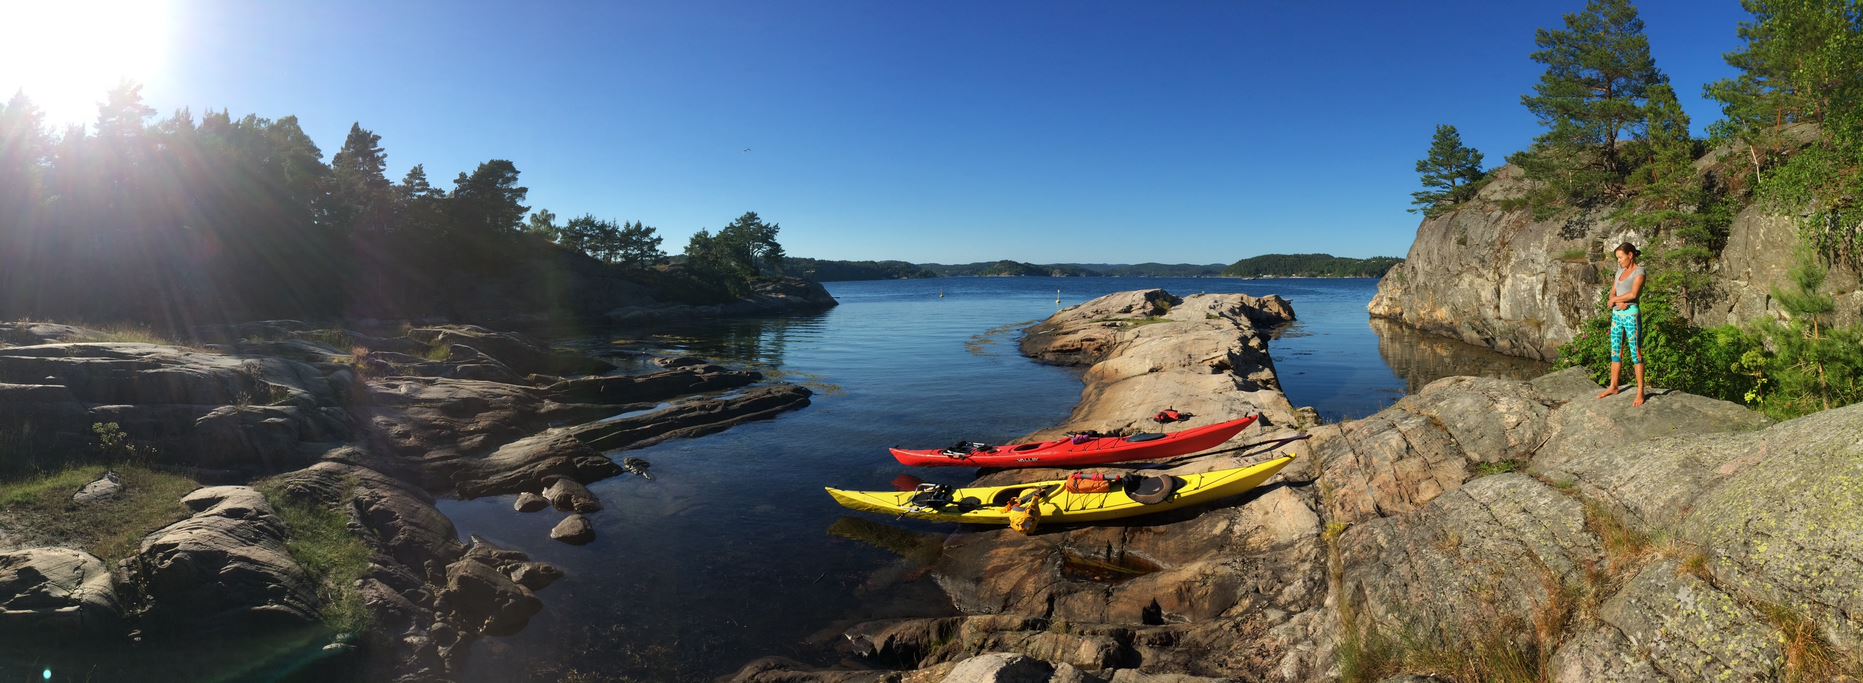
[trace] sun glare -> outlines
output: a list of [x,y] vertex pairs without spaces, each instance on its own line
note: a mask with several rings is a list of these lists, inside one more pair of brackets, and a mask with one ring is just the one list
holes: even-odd
[[98,104],[108,90],[126,78],[147,85],[164,74],[171,13],[170,4],[163,0],[0,0],[0,99],[21,90],[45,112],[47,125],[55,129],[72,124],[93,124]]

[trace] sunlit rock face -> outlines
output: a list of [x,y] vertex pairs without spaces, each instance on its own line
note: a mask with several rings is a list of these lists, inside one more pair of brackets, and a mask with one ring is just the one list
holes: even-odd
[[122,627],[121,604],[108,568],[101,560],[85,552],[63,548],[30,548],[0,553],[0,637],[11,639],[53,638],[108,634]]
[[[1612,251],[1623,242],[1637,244],[1650,256],[1652,235],[1618,216],[1623,206],[1606,205],[1535,220],[1529,208],[1509,208],[1506,200],[1518,198],[1529,186],[1518,168],[1508,165],[1467,205],[1423,221],[1405,261],[1386,273],[1368,310],[1372,315],[1515,356],[1553,361],[1561,345],[1573,338],[1586,321],[1602,314],[1605,290],[1617,267]],[[1737,324],[1781,314],[1771,292],[1793,288],[1788,273],[1799,261],[1798,215],[1757,203],[1739,212],[1730,226],[1727,244],[1710,268],[1712,291],[1692,302],[1684,314],[1699,326]],[[1822,290],[1834,296],[1840,325],[1863,320],[1863,294],[1854,268],[1834,262]],[[1713,154],[1696,163],[1705,174]]]

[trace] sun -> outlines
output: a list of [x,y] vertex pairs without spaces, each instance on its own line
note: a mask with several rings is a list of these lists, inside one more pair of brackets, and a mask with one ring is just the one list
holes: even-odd
[[46,124],[55,130],[73,124],[93,124],[98,104],[109,89],[126,79],[148,84],[164,75],[172,11],[165,0],[0,0],[0,102],[21,90],[45,113]]

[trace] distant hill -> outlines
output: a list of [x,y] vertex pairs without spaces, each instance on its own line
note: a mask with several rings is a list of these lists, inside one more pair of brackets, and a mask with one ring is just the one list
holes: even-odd
[[874,261],[844,261],[789,257],[784,260],[785,273],[821,282],[864,280],[938,278],[939,274],[918,265],[898,260]]
[[1231,264],[1167,264],[1151,262],[1136,264],[1080,263],[1037,264],[1008,260],[960,264],[916,263],[895,260],[873,261],[843,261],[790,257],[785,260],[785,273],[822,282],[943,277],[1360,277],[1378,277],[1402,259],[1387,257],[1358,259],[1318,254],[1269,254],[1250,258]]
[[975,276],[992,277],[1032,276],[1073,277],[1096,276],[1101,273],[1065,265],[1040,265],[1008,260],[991,262],[981,262],[965,264],[922,264],[923,267],[941,276],[952,277]]
[[1075,268],[1092,272],[1101,275],[1117,277],[1221,277],[1227,265],[1222,263],[1206,264],[1169,264],[1148,262],[1136,264],[1081,263],[1055,264],[1057,266]]
[[1337,257],[1326,254],[1267,254],[1237,261],[1222,272],[1225,276],[1252,278],[1283,277],[1379,277],[1404,259],[1392,257],[1375,257],[1364,259]]

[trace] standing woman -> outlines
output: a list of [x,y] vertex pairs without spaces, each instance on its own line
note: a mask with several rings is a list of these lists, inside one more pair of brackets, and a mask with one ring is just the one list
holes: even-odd
[[1640,252],[1632,243],[1624,242],[1614,252],[1619,264],[1609,302],[1612,316],[1610,334],[1611,356],[1611,382],[1609,388],[1598,395],[1600,399],[1619,393],[1624,347],[1628,347],[1629,356],[1633,365],[1637,384],[1637,395],[1633,405],[1642,406],[1646,400],[1645,379],[1645,366],[1640,354],[1639,299],[1645,280],[1645,270],[1636,262]]

